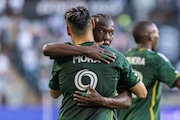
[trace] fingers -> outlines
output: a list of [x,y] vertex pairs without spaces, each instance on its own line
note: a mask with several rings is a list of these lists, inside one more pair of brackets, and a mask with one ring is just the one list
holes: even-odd
[[74,94],[74,101],[79,102],[84,102],[87,98]]
[[78,98],[83,99],[86,97],[87,97],[87,93],[86,91],[86,96],[82,96],[82,93],[84,92],[76,91],[75,92],[73,95],[74,98]]
[[80,96],[82,95],[82,92],[80,91],[75,91],[74,96],[76,94]]
[[91,92],[94,92],[95,88],[94,90],[91,86],[88,86],[87,89],[87,94]]
[[99,60],[107,64],[110,64],[111,61],[109,61],[104,58],[100,57]]
[[101,54],[99,54],[100,56],[99,60],[100,60],[105,63],[108,64],[110,64],[110,62],[114,62],[116,58],[116,56],[112,53],[106,50],[101,51]]
[[75,91],[74,96],[73,94],[74,100],[75,101],[77,102],[77,105],[82,106],[88,106],[88,99],[85,97],[81,96],[81,93],[83,93],[79,91]]
[[108,61],[109,62],[108,65],[110,62],[114,62],[115,60],[115,59],[108,56],[107,58],[103,58],[103,59],[106,63]]
[[90,57],[94,59],[100,60],[101,61],[107,64],[110,64],[110,62],[114,62],[116,58],[116,57],[113,53],[109,51],[99,47],[98,45],[100,45],[104,43],[104,41],[100,42],[99,42],[93,45],[88,55]]
[[78,106],[89,106],[89,103],[85,101],[80,99],[74,98],[74,101],[76,101]]
[[[112,53],[108,51],[104,50],[102,57],[102,61],[106,63],[108,62],[106,61],[110,62],[114,62],[116,58],[116,56]],[[105,56],[107,57],[104,57]]]
[[[110,60],[112,60],[116,59],[116,55],[115,57],[114,53],[111,52],[103,49],[103,52],[102,53],[107,55],[108,56]],[[104,41],[100,41],[102,42],[97,42],[97,44],[98,46],[103,45]]]
[[85,97],[81,96],[82,95],[78,93],[74,93],[73,96],[75,101],[79,101],[84,100]]
[[78,106],[89,106],[96,105],[96,102],[95,104],[94,100],[96,96],[96,90],[89,86],[87,88],[86,96],[83,97],[82,94],[84,92],[79,91],[75,91],[75,93],[73,95],[74,99],[73,97],[73,100],[76,101]]
[[115,60],[116,58],[116,56],[112,53],[106,50],[104,50],[104,54],[105,54],[110,58]]

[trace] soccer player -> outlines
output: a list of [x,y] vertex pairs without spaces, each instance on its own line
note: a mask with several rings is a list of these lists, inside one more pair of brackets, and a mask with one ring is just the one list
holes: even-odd
[[133,97],[133,101],[131,107],[127,109],[120,109],[119,112],[119,116],[118,120],[160,120],[160,106],[161,86],[161,82],[167,84],[170,88],[174,87],[178,87],[180,90],[180,75],[174,68],[166,57],[160,53],[156,52],[157,42],[158,44],[159,32],[157,27],[153,22],[147,21],[140,21],[135,24],[132,31],[133,36],[136,44],[136,48],[133,48],[128,51],[125,55],[128,60],[132,65],[137,74],[144,83],[148,91],[148,95],[145,99],[141,99],[135,96]]
[[[97,59],[108,64],[113,61],[115,60],[115,56],[110,52],[99,47],[101,45],[109,46],[111,43],[113,38],[114,32],[114,24],[110,16],[103,14],[97,14],[92,16],[93,20],[94,18],[95,24],[96,24],[94,29],[93,30],[94,38],[97,43],[91,46],[81,46],[79,47],[67,44],[57,43],[49,43],[44,45],[43,47],[43,51],[44,55],[49,56],[52,58],[62,57],[72,55],[86,55],[94,59]],[[101,57],[105,54],[107,55],[107,58],[105,58]]]
[[[89,86],[98,91],[102,96],[109,97],[113,97],[116,93],[116,87],[118,87],[120,83],[123,83],[132,90],[135,94],[140,92],[140,96],[143,98],[146,97],[147,92],[143,83],[139,79],[134,72],[131,66],[124,56],[120,53],[110,48],[101,45],[102,48],[114,53],[116,57],[116,60],[107,65],[103,63],[98,60],[94,60],[86,56],[71,56],[60,58],[55,59],[53,66],[52,75],[49,85],[50,89],[50,93],[53,98],[58,98],[62,93],[63,97],[62,104],[59,115],[59,120],[83,120],[87,119],[98,120],[106,120],[115,119],[114,113],[113,109],[105,107],[81,107],[77,105],[73,98],[74,91],[82,91],[82,96],[86,97],[86,92],[89,92],[85,89]],[[75,45],[87,46],[91,46],[94,42],[93,29],[95,27],[94,22],[91,18],[87,9],[81,6],[77,6],[79,7],[74,7],[70,9],[66,12],[64,16],[66,21],[66,26],[67,32],[74,44]],[[123,80],[119,78],[123,76]]]
[[[89,106],[103,106],[111,108],[126,108],[130,106],[131,104],[131,93],[129,93],[129,90],[125,90],[128,88],[123,88],[122,90],[122,87],[117,89],[118,94],[113,98],[115,99],[104,97],[98,94],[98,93],[94,88],[94,90],[90,87],[88,87],[88,90],[92,92],[88,93],[86,97],[82,97],[80,91],[75,93],[74,95],[75,99],[78,103],[78,105]],[[101,55],[102,56],[105,50],[100,48],[99,49],[99,44],[97,45],[98,44],[91,46],[75,46],[58,43],[49,43],[45,45],[44,44],[43,50],[44,54],[51,57],[51,58],[56,57],[72,55],[87,55],[92,58],[101,60],[102,59]],[[113,39],[114,29],[114,24],[112,20],[108,15],[98,13],[100,14],[93,15],[92,18],[94,19],[95,23],[95,29],[93,29],[93,31],[94,37],[97,42],[103,42],[103,45],[110,46],[111,43]],[[113,56],[112,56],[108,58],[113,58]],[[105,60],[107,59],[102,58]],[[110,54],[108,55],[113,55],[111,54]]]

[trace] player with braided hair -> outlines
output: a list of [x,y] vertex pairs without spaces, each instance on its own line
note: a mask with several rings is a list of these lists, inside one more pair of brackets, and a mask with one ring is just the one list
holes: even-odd
[[[50,56],[50,58],[63,57],[63,56],[76,55],[86,55],[94,59],[97,59],[108,64],[113,61],[115,60],[115,56],[110,52],[99,47],[99,45],[111,46],[110,45],[113,39],[114,33],[114,24],[112,20],[109,15],[98,13],[100,14],[93,15],[92,18],[95,22],[95,27],[93,30],[94,38],[96,42],[99,42],[91,46],[75,46],[67,44],[57,43],[49,43],[44,45],[43,48],[43,52],[45,56]],[[105,54],[107,55],[107,58],[105,58],[101,57]]]
[[95,22],[95,26],[96,25],[94,30],[93,31],[94,37],[96,42],[100,42],[103,41],[103,45],[107,46],[111,46],[110,45],[113,39],[114,33],[114,25],[113,21],[109,15],[98,13],[100,14],[93,15],[92,18],[93,18]]
[[[100,94],[102,99],[98,102],[104,103],[111,103],[115,106],[121,106],[118,104],[114,104],[114,100],[118,98],[113,98],[116,94],[117,89],[122,83],[137,95],[138,97],[145,98],[147,93],[146,89],[143,84],[136,75],[133,70],[131,66],[123,55],[117,51],[112,49],[105,46],[99,46],[104,49],[109,53],[113,53],[116,57],[115,61],[110,63],[107,65],[98,60],[93,59],[86,56],[78,55],[80,56],[73,56],[69,54],[65,57],[61,57],[55,58],[55,61],[53,65],[52,76],[49,83],[50,93],[53,98],[58,98],[62,93],[63,97],[62,104],[59,115],[59,120],[83,120],[87,119],[92,120],[109,120],[116,119],[115,117],[114,110],[110,107],[109,109],[106,104],[102,106],[96,106],[94,107],[85,105],[77,100],[80,99],[74,96],[80,95],[88,100],[89,94],[90,96],[94,89],[99,96]],[[66,25],[67,33],[73,42],[75,46],[90,46],[94,44],[93,30],[95,26],[94,21],[89,15],[89,13],[87,9],[81,6],[77,6],[79,7],[74,7],[68,10],[65,14]],[[123,76],[123,80],[119,78]],[[106,59],[107,55],[103,57]],[[109,100],[111,102],[105,102]]]

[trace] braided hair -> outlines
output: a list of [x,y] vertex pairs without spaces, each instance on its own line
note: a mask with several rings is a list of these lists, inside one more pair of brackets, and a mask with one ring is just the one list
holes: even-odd
[[99,13],[92,16],[92,19],[93,17],[96,25],[97,21],[98,23],[100,19],[112,20],[110,16],[106,14]]

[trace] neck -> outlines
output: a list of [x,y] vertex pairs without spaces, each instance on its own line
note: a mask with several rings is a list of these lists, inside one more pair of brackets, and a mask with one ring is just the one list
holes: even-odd
[[88,34],[80,36],[71,36],[71,38],[73,41],[74,45],[78,45],[83,43],[86,42],[94,42],[94,37],[92,33],[88,33]]
[[147,48],[152,49],[151,45],[149,44],[136,43],[136,48]]

